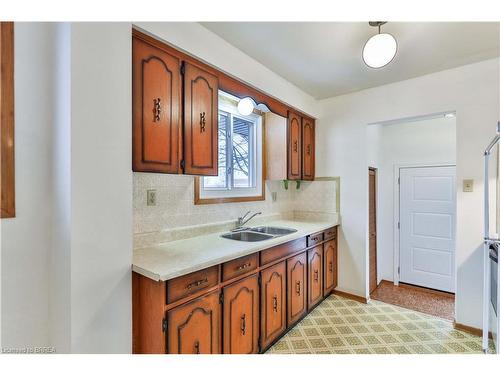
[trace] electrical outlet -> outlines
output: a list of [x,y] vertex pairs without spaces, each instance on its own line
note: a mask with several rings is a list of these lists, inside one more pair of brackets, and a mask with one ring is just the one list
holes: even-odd
[[274,202],[278,201],[277,200],[277,192],[271,192],[272,200]]
[[473,192],[473,179],[464,179],[463,182],[463,192]]
[[156,190],[154,189],[149,189],[151,190],[147,190],[147,206],[156,206],[157,202]]

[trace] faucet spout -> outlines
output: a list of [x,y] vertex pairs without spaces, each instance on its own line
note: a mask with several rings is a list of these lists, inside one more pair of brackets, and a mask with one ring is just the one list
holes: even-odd
[[243,217],[239,217],[237,221],[236,229],[240,229],[242,226],[248,222],[253,218],[258,215],[262,214],[262,212],[257,212],[253,214],[249,217],[247,219],[248,214],[252,211],[248,211]]

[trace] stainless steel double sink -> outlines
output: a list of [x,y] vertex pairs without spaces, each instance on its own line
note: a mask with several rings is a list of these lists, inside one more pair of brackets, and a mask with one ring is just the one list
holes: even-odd
[[260,226],[258,227],[249,228],[233,231],[220,236],[224,238],[240,241],[251,242],[263,241],[293,233],[298,231],[296,229],[290,228],[277,227],[269,226]]

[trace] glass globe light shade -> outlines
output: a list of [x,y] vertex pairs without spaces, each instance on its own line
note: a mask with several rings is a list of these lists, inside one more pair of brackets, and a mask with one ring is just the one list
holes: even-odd
[[254,102],[251,98],[247,97],[242,99],[238,102],[237,108],[239,113],[246,116],[249,115],[253,112],[255,106]]
[[373,35],[368,41],[367,41],[363,49],[363,59],[366,65],[372,68],[379,68],[383,67],[392,61],[396,54],[397,50],[397,43],[394,37],[390,34],[384,33]]

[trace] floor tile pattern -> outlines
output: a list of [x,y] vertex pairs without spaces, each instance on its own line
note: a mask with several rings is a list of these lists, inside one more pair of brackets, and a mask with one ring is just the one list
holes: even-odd
[[365,304],[335,295],[331,295],[266,352],[272,354],[413,354],[436,353],[481,353],[481,339],[468,333],[454,329],[451,322],[443,319],[373,300]]

